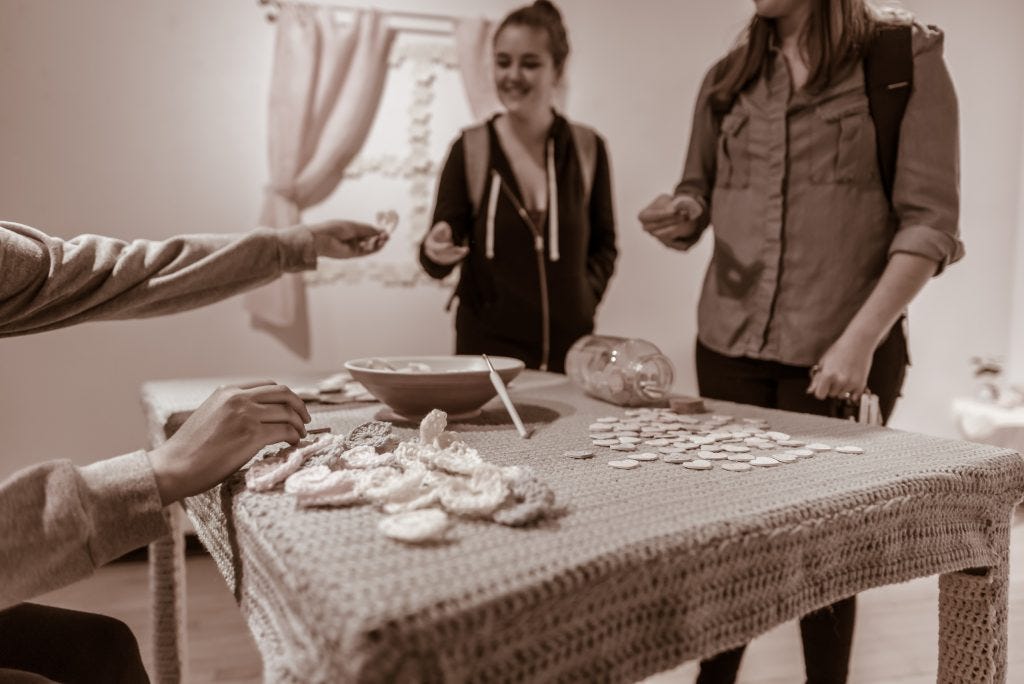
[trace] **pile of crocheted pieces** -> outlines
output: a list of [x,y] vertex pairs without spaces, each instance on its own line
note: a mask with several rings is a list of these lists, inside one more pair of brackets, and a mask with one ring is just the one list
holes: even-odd
[[299,507],[373,505],[388,515],[378,525],[381,532],[391,538],[407,542],[435,541],[443,537],[453,523],[451,516],[490,520],[508,526],[524,526],[545,517],[554,507],[554,493],[530,468],[519,466],[501,467],[485,461],[476,449],[466,444],[457,433],[447,431],[447,414],[436,409],[422,419],[417,438],[399,442],[392,438],[390,424],[374,421],[357,427],[346,437],[328,434],[308,439],[264,457],[246,470],[247,489],[260,492],[276,491],[283,484],[283,491],[294,496]]

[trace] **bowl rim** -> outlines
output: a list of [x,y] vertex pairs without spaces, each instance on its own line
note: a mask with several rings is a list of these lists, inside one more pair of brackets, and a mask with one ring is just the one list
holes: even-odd
[[[356,364],[365,363],[377,359],[392,362],[397,361],[409,363],[414,361],[428,364],[432,361],[448,361],[453,359],[468,358],[480,359],[482,355],[472,354],[459,354],[455,355],[414,355],[368,356],[347,360],[344,364],[345,370],[392,378],[405,377],[432,378],[449,378],[461,375],[486,375],[490,373],[486,367],[478,369],[471,369],[430,372],[408,372],[369,368]],[[509,372],[517,370],[521,371],[525,369],[525,362],[518,358],[498,355],[487,355],[498,373]]]

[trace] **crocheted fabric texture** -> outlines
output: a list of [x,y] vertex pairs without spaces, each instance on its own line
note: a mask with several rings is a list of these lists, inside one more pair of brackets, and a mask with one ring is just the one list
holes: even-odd
[[[395,543],[376,531],[380,513],[372,508],[300,509],[291,494],[247,492],[239,477],[187,502],[188,513],[239,601],[264,657],[266,682],[510,681],[631,681],[744,642],[782,622],[864,589],[942,573],[939,680],[947,683],[1005,680],[1007,555],[1012,506],[1024,496],[1024,461],[1012,451],[814,417],[708,401],[711,411],[768,420],[771,427],[808,442],[860,445],[865,454],[824,453],[779,467],[735,473],[716,468],[700,472],[658,461],[630,471],[608,468],[604,451],[587,461],[564,457],[565,450],[591,448],[588,428],[598,417],[621,414],[623,410],[586,397],[561,377],[524,372],[511,394],[534,436],[520,440],[499,403],[489,404],[481,418],[449,426],[496,465],[527,465],[553,489],[562,513],[523,529],[467,520],[452,531],[453,542],[418,547]],[[380,405],[332,409],[315,416],[339,435],[373,418]],[[417,425],[394,426],[401,440],[414,436]],[[965,568],[988,568],[979,576],[956,572]],[[159,415],[159,398],[148,397],[149,409]]]

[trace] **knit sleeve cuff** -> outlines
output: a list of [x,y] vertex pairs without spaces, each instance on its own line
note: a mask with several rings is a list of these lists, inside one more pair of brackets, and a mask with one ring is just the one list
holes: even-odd
[[162,511],[162,505],[154,474],[147,455],[143,450],[80,467],[81,483],[80,499],[92,526],[88,544],[94,565],[98,567],[167,533],[168,529]]
[[278,241],[281,267],[283,272],[294,272],[315,269],[317,264],[317,255],[312,232],[306,227],[292,227],[283,229],[269,229],[261,228],[260,231],[266,231]]
[[898,253],[906,253],[918,255],[929,259],[937,263],[936,275],[942,272],[946,267],[962,258],[965,252],[962,242],[955,236],[925,225],[910,225],[902,227],[897,231],[889,249],[889,256]]

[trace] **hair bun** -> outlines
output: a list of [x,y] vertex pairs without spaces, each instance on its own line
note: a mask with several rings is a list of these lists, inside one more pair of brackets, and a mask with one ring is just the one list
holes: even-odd
[[549,14],[551,18],[561,22],[562,19],[561,14],[557,7],[549,0],[535,0],[533,7],[537,10]]

